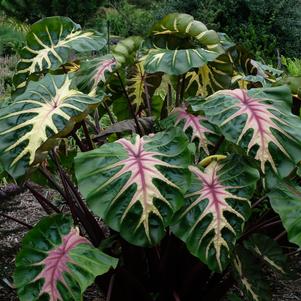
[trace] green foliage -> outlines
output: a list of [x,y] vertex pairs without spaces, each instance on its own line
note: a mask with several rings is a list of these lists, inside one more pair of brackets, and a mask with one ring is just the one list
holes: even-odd
[[24,22],[33,23],[44,17],[57,15],[60,16],[67,16],[71,18],[76,22],[83,24],[97,12],[97,10],[102,3],[100,0],[70,0],[66,1],[54,0],[33,0],[29,1],[23,0],[0,0],[0,9],[4,11],[8,16],[14,17],[20,21]]
[[296,76],[294,77],[301,76],[301,59],[293,58],[287,58],[283,56],[282,55],[281,60],[282,65],[284,65],[287,71],[290,76]]

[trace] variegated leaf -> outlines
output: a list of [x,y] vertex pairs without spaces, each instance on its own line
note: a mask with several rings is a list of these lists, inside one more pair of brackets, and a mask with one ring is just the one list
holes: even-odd
[[196,166],[190,166],[189,168],[194,177],[190,187],[185,196],[186,204],[177,214],[175,221],[176,221],[172,228],[173,233],[185,242],[190,252],[209,266],[209,268],[215,271],[223,271],[230,261],[231,254],[236,242],[242,231],[244,223],[249,215],[250,204],[249,200],[253,193],[259,176],[258,172],[253,168],[247,165],[242,158],[235,156],[228,159],[219,161],[213,160],[204,170]]
[[185,79],[187,83],[186,90],[187,95],[194,95],[199,96],[206,97],[219,90],[226,89],[231,87],[231,81],[233,70],[232,64],[230,61],[228,56],[224,54],[220,56],[214,61],[207,64],[200,68],[196,71],[191,71],[187,73]]
[[71,19],[64,17],[49,17],[37,22],[31,26],[31,29],[27,35],[26,40],[26,46],[21,50],[20,54],[21,58],[17,66],[17,70],[13,78],[14,87],[18,92],[23,91],[30,76],[35,73],[47,70],[56,70],[60,66],[66,63],[71,59],[71,55],[75,52],[83,52],[95,50],[99,50],[106,45],[106,40],[98,33],[91,30],[87,31],[82,31],[80,25],[74,23]]
[[261,267],[259,263],[256,259],[252,254],[242,247],[237,247],[236,250],[232,265],[234,278],[238,283],[242,289],[244,296],[246,300],[255,301],[271,301],[271,292],[269,286],[266,281],[263,277],[261,273]]
[[71,216],[56,215],[45,218],[36,225],[25,237],[22,242],[21,250],[17,256],[16,261],[16,269],[14,275],[14,280],[20,301],[38,301],[42,300],[57,301],[75,301],[82,300],[82,296],[86,288],[93,283],[96,276],[106,273],[111,267],[115,268],[118,260],[105,254],[98,249],[93,247],[86,238],[79,235],[79,230],[73,227]]
[[75,79],[77,83],[78,88],[82,91],[90,94],[88,95],[93,95],[97,94],[97,87],[102,84],[104,85],[107,81],[108,77],[116,68],[116,59],[111,55],[110,54],[103,56],[99,57],[86,61],[81,64],[80,69],[75,75]]
[[284,254],[279,244],[273,239],[263,234],[256,233],[251,235],[248,239],[244,241],[245,248],[252,252],[256,256],[262,259],[265,263],[276,271],[285,274],[287,266],[287,258]]
[[74,89],[74,86],[69,75],[46,75],[43,79],[37,82],[30,82],[26,90],[22,95],[18,96],[12,104],[1,110],[0,115],[0,146],[1,160],[6,169],[12,176],[17,178],[23,175],[28,167],[41,159],[41,154],[54,145],[54,138],[66,136],[72,129],[75,123],[83,119],[91,109],[95,108],[101,100],[90,97]]
[[[191,15],[174,13],[166,16],[153,27],[151,32],[152,36],[154,49],[150,50],[145,59],[145,70],[150,73],[159,72],[164,72],[170,75],[178,75],[183,74],[193,68],[199,68],[216,59],[221,54],[225,52],[220,42],[219,34],[212,30],[208,30],[206,26],[201,22],[194,20]],[[180,45],[178,44],[176,48],[170,48],[168,41],[169,36],[183,37]],[[161,46],[157,46],[155,41],[158,36],[160,40],[166,38],[166,44],[164,48]],[[190,39],[194,39],[196,43],[195,47],[190,41]]]
[[208,145],[210,145],[213,143],[206,137],[210,134],[215,134],[210,125],[207,121],[206,117],[200,115],[196,116],[188,112],[186,108],[180,107],[174,109],[171,115],[175,115],[176,119],[174,125],[183,125],[183,131],[186,132],[191,131],[191,142],[197,141],[199,151],[202,148],[207,155],[209,155]]
[[165,227],[170,224],[172,215],[183,205],[183,193],[186,189],[189,175],[187,168],[191,161],[191,155],[187,148],[188,141],[185,135],[177,128],[167,132],[162,132],[152,136],[139,137],[138,135],[133,136],[132,140],[121,139],[89,152],[82,153],[77,156],[75,162],[76,175],[80,190],[87,200],[88,206],[98,215],[103,218],[108,225],[121,233],[124,238],[135,245],[152,245],[158,243],[165,233]]
[[146,102],[151,102],[151,98],[155,91],[158,86],[160,85],[161,81],[162,74],[158,73],[154,74],[150,74],[146,73],[144,69],[144,65],[143,60],[133,66],[128,73],[127,80],[127,87],[128,95],[137,112],[142,105],[146,106]]
[[261,169],[265,173],[268,164],[273,171],[278,173],[282,176],[286,176],[294,168],[295,164],[301,160],[301,127],[300,120],[290,112],[291,95],[289,89],[285,86],[271,88],[263,88],[247,90],[240,89],[219,91],[209,97],[202,107],[209,121],[219,127],[221,131],[228,140],[237,144],[244,148],[250,155],[254,156],[256,160],[260,161]]

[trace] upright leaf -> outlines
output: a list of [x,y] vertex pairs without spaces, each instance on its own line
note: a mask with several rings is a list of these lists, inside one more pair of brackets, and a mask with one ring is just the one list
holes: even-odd
[[172,229],[176,236],[183,240],[192,254],[196,256],[205,263],[214,271],[222,271],[228,264],[236,241],[242,232],[244,223],[249,215],[250,204],[249,200],[253,193],[259,176],[257,171],[245,163],[243,158],[235,156],[228,159],[219,161],[213,161],[203,170],[196,166],[190,166],[189,168],[193,176],[191,185],[185,196],[185,206],[177,213],[176,222]]
[[265,172],[267,165],[282,176],[287,176],[294,167],[296,163],[301,160],[301,124],[299,118],[291,114],[290,110],[291,102],[291,95],[289,89],[285,86],[271,88],[263,88],[247,90],[240,89],[219,91],[208,97],[203,106],[203,109],[210,122],[220,127],[221,132],[228,140],[237,144],[244,148],[250,155],[254,156],[256,160],[260,161],[262,171]]
[[93,283],[96,276],[106,273],[111,267],[115,268],[117,264],[117,259],[110,257],[91,245],[91,244],[86,238],[79,235],[79,229],[72,227],[72,219],[68,216],[56,215],[45,218],[36,225],[25,237],[22,242],[21,250],[18,254],[16,260],[16,269],[14,275],[14,280],[20,301],[36,301],[40,300],[59,301],[75,301],[82,300],[82,296],[86,288]]
[[31,29],[27,35],[26,40],[26,45],[22,50],[20,54],[21,58],[17,66],[17,70],[13,78],[14,86],[16,90],[24,90],[30,75],[47,70],[56,70],[60,66],[68,62],[74,52],[83,52],[95,50],[99,50],[106,45],[106,40],[98,33],[91,30],[87,31],[82,31],[80,25],[74,23],[71,19],[64,17],[48,17],[37,22],[31,26]]
[[121,139],[89,152],[79,154],[75,159],[76,175],[80,190],[87,200],[88,206],[98,215],[103,218],[108,225],[121,233],[124,238],[136,245],[152,245],[159,242],[165,231],[165,227],[170,224],[172,215],[183,205],[183,193],[186,189],[189,175],[187,165],[191,162],[190,154],[187,149],[188,141],[185,135],[180,130],[174,129],[168,132],[162,132],[152,136],[140,137],[136,134],[131,140]]
[[53,146],[54,138],[66,136],[72,130],[75,123],[83,119],[91,109],[96,107],[101,100],[90,97],[74,89],[74,86],[69,75],[46,75],[43,79],[37,82],[30,82],[26,90],[22,95],[18,96],[12,104],[1,110],[0,115],[0,147],[1,159],[7,171],[13,176],[17,178],[23,175],[29,166],[40,160],[43,152]]

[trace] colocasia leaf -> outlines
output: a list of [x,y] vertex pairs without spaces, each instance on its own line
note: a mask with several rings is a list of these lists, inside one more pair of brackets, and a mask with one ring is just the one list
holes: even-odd
[[260,257],[263,261],[278,272],[285,274],[287,259],[283,253],[281,248],[276,241],[271,238],[267,236],[262,234],[257,233],[252,235],[248,238],[249,239],[244,241],[244,246],[255,255]]
[[166,226],[170,224],[172,216],[183,204],[184,200],[183,194],[187,189],[189,174],[187,167],[191,161],[191,155],[187,148],[188,140],[179,128],[166,132],[162,132],[155,135],[142,137],[135,135],[131,140],[121,139],[89,152],[79,154],[75,161],[76,176],[78,181],[80,190],[87,200],[88,206],[98,215],[103,218],[108,225],[121,233],[123,237],[133,244],[143,246],[152,245],[158,243],[164,234]]
[[70,56],[75,52],[83,52],[95,50],[99,50],[106,45],[106,40],[98,33],[91,30],[89,31],[82,31],[80,25],[74,23],[71,19],[64,17],[48,17],[37,22],[31,26],[31,29],[26,38],[26,45],[22,50],[20,54],[21,58],[17,66],[17,71],[13,78],[14,88],[19,91],[26,87],[29,76],[37,72],[40,72],[46,70],[56,70],[60,66],[66,63],[70,60]]
[[213,160],[204,170],[197,166],[190,166],[189,169],[194,176],[190,187],[185,196],[185,205],[177,214],[175,220],[176,222],[172,229],[176,236],[183,240],[192,254],[196,256],[205,263],[214,271],[222,271],[228,265],[233,248],[237,239],[242,232],[244,223],[249,215],[250,205],[249,200],[253,193],[259,176],[258,172],[253,168],[246,164],[243,159],[237,156],[234,156],[227,159],[219,161]]
[[6,169],[13,177],[18,178],[25,174],[27,168],[37,161],[41,160],[40,155],[53,146],[54,140],[56,138],[65,136],[72,130],[75,123],[83,119],[91,109],[95,108],[101,100],[90,97],[74,89],[70,76],[66,75],[46,75],[43,79],[37,82],[30,82],[26,90],[22,95],[18,96],[12,104],[1,110],[0,117],[0,148],[1,160]]
[[291,94],[289,90],[286,86],[271,88],[263,88],[247,90],[240,89],[219,91],[207,98],[207,101],[203,104],[203,109],[210,122],[220,127],[221,131],[226,139],[239,145],[245,149],[251,155],[260,162],[262,172],[265,172],[268,166],[274,171],[283,177],[288,175],[294,167],[296,163],[301,160],[301,124],[299,118],[291,114],[290,110],[291,100]]
[[259,263],[256,259],[252,254],[242,247],[238,247],[235,254],[232,265],[234,277],[239,284],[242,289],[247,300],[254,301],[271,301],[271,294],[270,289],[267,283],[263,277],[261,273],[261,267]]
[[73,227],[71,216],[56,215],[55,216],[47,217],[37,224],[25,237],[22,242],[21,250],[17,256],[16,261],[16,269],[14,275],[14,280],[20,301],[40,301],[44,300],[55,301],[77,301],[82,300],[82,296],[86,288],[93,283],[96,276],[106,273],[111,267],[115,268],[117,264],[117,259],[110,257],[91,245],[91,244],[86,238],[79,235],[79,230]]
[[287,231],[288,239],[292,242],[296,244],[301,248],[301,189],[300,185],[295,181],[289,181],[291,182],[283,181],[279,181],[272,189],[268,194],[272,206],[275,211],[279,214],[284,226]]

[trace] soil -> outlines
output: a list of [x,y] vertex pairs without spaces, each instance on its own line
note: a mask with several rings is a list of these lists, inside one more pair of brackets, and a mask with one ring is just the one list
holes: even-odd
[[[12,276],[14,268],[14,262],[16,254],[20,247],[20,242],[28,230],[26,227],[0,216],[0,237],[1,241],[0,254],[0,301],[17,301],[18,299],[13,285]],[[275,274],[269,275],[273,296],[272,301],[301,301],[301,254],[290,257],[289,268],[294,276],[293,279],[288,279],[284,280]],[[42,217],[46,214],[32,195],[27,191],[11,199],[0,199],[0,210],[1,212],[19,219],[30,225],[34,225]],[[102,294],[98,291],[96,287],[92,285],[86,292],[84,296],[84,301],[104,301]],[[47,190],[41,192],[48,197],[54,198],[55,194],[51,191]]]

